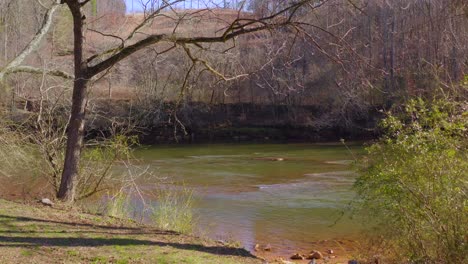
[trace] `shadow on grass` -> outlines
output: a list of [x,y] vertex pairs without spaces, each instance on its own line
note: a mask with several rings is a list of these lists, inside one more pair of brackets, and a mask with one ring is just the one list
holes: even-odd
[[52,233],[61,234],[65,234],[69,233],[82,234],[86,233],[89,234],[94,234],[117,235],[171,235],[176,236],[180,234],[170,231],[162,231],[158,230],[144,231],[139,231],[135,230],[133,231],[119,230],[116,228],[112,230],[99,231],[89,230],[37,230],[39,231],[33,230],[0,230],[0,234],[6,234],[4,235],[11,234],[54,234]]
[[[89,247],[112,246],[154,246],[163,247],[167,246],[183,250],[191,250],[219,255],[242,256],[256,258],[251,253],[244,249],[238,248],[233,248],[222,246],[206,246],[198,244],[156,241],[133,238],[103,238],[69,237],[51,237],[29,236],[25,234],[36,234],[41,232],[33,230],[30,232],[23,230],[27,226],[22,226],[22,230],[7,230],[0,233],[7,234],[15,234],[11,236],[0,235],[0,248],[5,247],[34,247],[39,246],[62,247]],[[76,224],[67,222],[53,221],[24,217],[15,217],[0,215],[0,223],[10,226],[12,222],[39,222],[51,224],[57,224],[71,226],[84,226],[92,228],[103,228],[117,230],[130,230],[135,231],[139,228],[126,228],[103,226],[97,226],[90,224]],[[78,233],[81,235],[85,233],[94,234],[93,229],[88,232],[79,229],[79,232],[72,231],[58,232],[56,233]],[[110,235],[123,235],[125,236],[138,235],[138,232],[124,233],[115,234],[108,232],[101,232]],[[163,231],[157,231],[153,232],[146,232],[150,235],[161,235]],[[175,232],[167,232],[162,234],[179,235]],[[43,234],[50,232],[44,231]]]
[[[108,225],[99,225],[84,223],[69,222],[44,219],[33,218],[29,217],[17,217],[5,215],[0,215],[0,223],[13,222],[35,222],[51,224],[70,225],[68,226],[86,227],[104,229],[108,229],[131,230],[141,230],[141,228],[135,227],[123,227]],[[176,232],[168,231],[164,231],[164,232],[177,234]]]
[[191,250],[208,253],[219,255],[226,255],[250,257],[256,258],[253,255],[244,249],[236,248],[231,248],[220,246],[205,246],[197,244],[191,244],[168,242],[164,242],[145,240],[126,238],[80,238],[72,237],[60,238],[38,237],[16,237],[0,236],[0,247],[26,247],[45,246],[68,247],[88,247],[111,246],[156,246],[163,247],[168,246],[179,249],[186,250]]

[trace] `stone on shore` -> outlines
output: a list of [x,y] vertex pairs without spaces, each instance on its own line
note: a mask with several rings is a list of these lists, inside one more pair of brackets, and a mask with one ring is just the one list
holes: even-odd
[[255,244],[254,249],[254,251],[259,251],[260,249],[260,245],[259,244]]
[[305,258],[301,255],[298,253],[296,253],[290,257],[290,259],[297,260],[304,260]]
[[284,260],[280,258],[280,260],[279,258],[280,263],[285,264],[295,264],[295,263],[290,261]]
[[272,248],[270,244],[268,244],[262,249],[265,251],[271,251],[272,249]]
[[40,203],[44,204],[43,205],[52,207],[54,204],[51,200],[47,198],[44,198],[40,200]]
[[308,259],[321,259],[323,258],[323,254],[319,251],[315,251],[315,250],[311,252],[307,258]]

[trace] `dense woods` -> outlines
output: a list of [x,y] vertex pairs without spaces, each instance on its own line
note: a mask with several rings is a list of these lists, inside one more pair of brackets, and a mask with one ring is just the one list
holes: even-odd
[[[172,1],[78,0],[1,0],[0,8],[0,158],[0,183],[13,176],[31,173],[45,178],[50,191],[61,201],[71,203],[119,186],[120,191],[109,200],[119,200],[124,190],[131,189],[143,199],[129,164],[131,148],[139,143],[258,142],[307,142],[379,139],[368,151],[368,157],[360,161],[362,174],[355,185],[361,204],[384,221],[384,229],[397,235],[389,237],[390,244],[410,263],[447,263],[465,260],[466,242],[466,198],[466,102],[468,95],[468,4],[462,0],[291,0]],[[125,179],[116,184],[111,175],[113,166],[119,162],[124,165],[131,180]],[[186,208],[176,218],[185,218],[184,229],[191,229],[192,214],[185,214],[193,196],[187,192]],[[284,161],[284,158],[266,157],[267,161]],[[409,208],[414,214],[400,214]],[[161,220],[163,227],[170,217]],[[439,164],[431,168],[425,164]]]
[[[65,159],[75,165],[85,132],[85,109],[102,109],[89,116],[95,121],[87,124],[87,133],[110,134],[114,123],[136,126],[147,132],[155,143],[167,131],[175,131],[161,140],[186,136],[193,140],[196,134],[213,139],[223,127],[307,128],[305,133],[262,133],[261,139],[335,139],[341,137],[368,137],[379,117],[379,110],[386,109],[410,96],[432,96],[442,89],[455,87],[464,75],[467,57],[467,27],[464,3],[449,1],[381,2],[313,1],[291,2],[261,1],[243,2],[235,8],[167,11],[178,3],[156,2],[142,6],[143,14],[125,14],[125,2],[114,1],[66,2],[68,8],[62,8],[53,16],[60,2],[48,7],[39,2],[32,5],[22,1],[6,1],[2,10],[2,59],[8,79],[3,81],[3,102],[14,114],[22,102],[24,110],[43,112],[44,107],[53,106],[51,113],[71,106],[71,117],[68,132],[68,151]],[[221,133],[221,138],[250,138],[235,132]],[[30,25],[21,21],[26,14],[36,18]],[[113,110],[118,104],[122,111]],[[91,91],[91,101],[86,100]],[[258,134],[254,128],[250,134]],[[30,66],[21,68],[25,62]]]
[[[267,126],[297,126],[352,133],[356,136],[375,126],[379,110],[386,109],[410,96],[431,96],[441,87],[447,88],[457,84],[466,72],[467,44],[466,4],[461,1],[354,1],[324,1],[312,14],[306,12],[297,20],[307,26],[300,29],[294,28],[241,36],[227,48],[221,45],[213,44],[195,52],[197,56],[207,61],[225,77],[237,77],[227,82],[199,65],[192,70],[185,89],[181,94],[185,72],[190,68],[191,61],[180,46],[162,55],[158,49],[147,49],[118,64],[107,74],[94,83],[93,94],[96,99],[124,100],[143,107],[142,112],[152,114],[151,118],[138,120],[145,126],[161,128],[171,117],[160,114],[171,110],[171,105],[164,106],[164,102],[177,102],[185,124],[197,131],[195,119],[202,119],[198,110],[214,107],[219,113],[217,121],[208,125],[215,127],[230,123],[240,126],[251,126],[261,121],[255,117],[256,107],[268,108]],[[103,50],[119,40],[100,34],[96,31],[110,34],[118,30],[127,31],[140,19],[139,15],[125,15],[125,3],[116,1],[98,1],[98,5],[87,5],[88,23],[86,51],[92,54]],[[37,28],[45,10],[37,3],[26,6],[23,10],[36,19],[21,23],[14,10],[26,4],[21,1],[6,1],[2,10],[3,29],[1,51],[3,64],[21,51]],[[35,66],[72,71],[70,63],[72,44],[71,17],[62,9],[40,50],[27,59]],[[209,14],[181,21],[179,31],[208,33],[210,27],[217,28],[220,19],[236,19],[237,9],[226,3],[227,9],[215,9]],[[19,98],[35,101],[39,98],[37,87],[42,79],[26,73],[9,76],[9,99]],[[270,14],[287,5],[286,1],[240,1],[234,5],[243,12],[251,12],[255,16]],[[169,31],[174,24],[162,18],[154,21],[152,28]],[[46,82],[63,84],[63,80],[46,77]],[[219,105],[224,105],[235,110],[225,110]],[[338,138],[341,133],[332,133]],[[153,7],[161,4],[156,2]]]

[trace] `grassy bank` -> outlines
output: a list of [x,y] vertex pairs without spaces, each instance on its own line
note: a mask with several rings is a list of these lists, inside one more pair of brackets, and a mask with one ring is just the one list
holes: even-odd
[[216,242],[208,241],[199,238],[161,230],[116,218],[92,215],[73,211],[67,211],[36,205],[27,205],[4,200],[0,200],[0,263],[262,263],[244,249],[230,247]]

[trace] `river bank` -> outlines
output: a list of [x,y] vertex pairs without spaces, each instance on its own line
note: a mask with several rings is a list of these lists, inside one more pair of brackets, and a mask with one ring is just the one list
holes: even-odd
[[[84,213],[76,209],[65,208],[60,205],[47,206],[35,201],[12,201],[0,199],[0,263],[161,263],[290,263],[307,263],[311,260],[291,260],[290,255],[278,253],[282,250],[260,245],[252,252],[223,241],[218,241],[156,229],[152,226],[139,224],[134,221],[99,215]],[[353,257],[357,245],[357,241],[347,240],[324,240],[313,242],[309,245],[316,250],[322,252],[323,257],[315,263],[345,263]]]
[[[362,144],[350,143],[347,148],[341,144],[230,144],[143,146],[133,152],[138,161],[135,168],[144,168],[152,177],[142,179],[139,183],[146,190],[156,190],[158,181],[164,187],[178,188],[178,183],[193,191],[194,204],[191,209],[194,214],[195,235],[215,241],[223,241],[241,246],[252,254],[273,262],[289,261],[293,254],[298,253],[306,255],[313,250],[320,251],[329,263],[344,263],[353,258],[360,232],[357,223],[350,221],[349,217],[340,217],[341,212],[353,196],[351,189],[355,176],[349,168],[354,156],[362,152]],[[36,201],[40,197],[52,197],[48,194],[37,192],[43,188],[34,187],[36,195],[24,191],[22,186],[6,188],[16,195],[8,199]],[[116,173],[125,171],[125,167],[118,164],[113,167]],[[157,206],[157,200],[150,197],[147,199]],[[304,261],[293,260],[300,263],[308,263]],[[329,249],[333,250],[332,254],[327,253]],[[160,182],[166,178],[169,182]],[[31,182],[30,178],[23,181]]]
[[311,256],[320,257],[320,259],[314,259],[317,264],[323,263],[330,264],[345,264],[351,260],[356,259],[361,246],[360,246],[358,241],[346,239],[338,239],[336,240],[324,240],[314,241],[310,243],[308,248],[297,249],[293,250],[293,249],[288,250],[271,248],[267,245],[258,245],[257,249],[253,251],[253,254],[272,263],[301,263],[307,264],[311,262]]
[[[308,105],[298,105],[294,106],[240,103],[222,104],[210,104],[194,102],[177,105],[171,102],[142,102],[131,100],[94,99],[90,102],[92,110],[88,115],[85,130],[87,140],[110,137],[116,133],[124,132],[138,137],[140,142],[146,145],[184,143],[269,143],[322,142],[336,142],[342,138],[348,141],[365,140],[378,138],[379,132],[376,127],[383,115],[374,108],[370,108],[363,114],[351,114],[347,115],[326,111],[320,107]],[[22,124],[39,111],[39,102],[34,101],[18,102],[16,110],[11,113],[11,118],[15,123]],[[55,107],[53,114],[55,122],[59,120],[67,120],[68,116],[61,116],[68,112],[68,106]],[[56,123],[59,127],[65,124]]]
[[256,244],[265,245],[270,244],[276,253],[283,255],[293,254],[297,250],[311,250],[310,245],[313,241],[350,239],[354,240],[361,231],[361,225],[347,214],[343,214],[355,195],[352,188],[356,175],[352,170],[352,160],[363,152],[362,144],[350,143],[347,147],[339,144],[225,144],[144,146],[133,153],[139,161],[138,168],[146,170],[151,176],[140,182],[145,189],[155,189],[154,182],[163,179],[170,182],[163,186],[182,186],[193,191],[194,204],[192,208],[196,221],[197,232],[215,239],[239,241],[247,250],[253,250]]
[[0,200],[0,263],[7,263],[224,263],[262,263],[262,261],[244,249],[196,237],[163,230],[158,230],[150,226],[138,224],[132,221],[103,216],[87,214],[74,210],[65,210],[58,208],[52,208],[37,204],[26,204],[4,200]]
[[[348,241],[360,232],[358,223],[347,217],[341,217],[343,211],[354,195],[352,187],[356,174],[352,172],[350,164],[363,151],[361,143],[351,143],[346,146],[339,144],[230,144],[142,146],[132,151],[136,162],[131,166],[134,171],[145,171],[145,176],[138,180],[138,184],[145,193],[145,201],[158,209],[159,203],[165,201],[164,196],[158,196],[158,190],[169,190],[169,196],[176,194],[179,187],[189,190],[194,201],[188,208],[193,217],[194,234],[216,241],[236,241],[238,245],[255,254],[270,260],[287,259],[295,253],[306,254],[314,249],[325,253],[329,248],[336,252],[329,259],[341,257],[349,258],[353,241]],[[23,194],[31,193],[26,187],[38,194],[29,200],[35,201],[43,197],[53,197],[53,194],[37,193],[45,188],[35,187],[35,181],[43,181],[42,177],[33,177],[31,174],[19,182],[16,188],[5,187],[13,181],[1,186],[24,200]],[[112,170],[114,176],[127,172],[128,168],[124,164],[114,163]],[[128,205],[135,210],[144,206],[139,199],[131,199]],[[271,250],[255,250],[256,243],[263,247],[270,245]],[[183,198],[179,208],[186,208]],[[106,211],[95,210],[91,212],[106,213]],[[132,218],[132,214],[121,216]],[[347,249],[341,252],[341,246]],[[142,218],[144,210],[140,210]],[[169,227],[159,226],[164,229]]]

